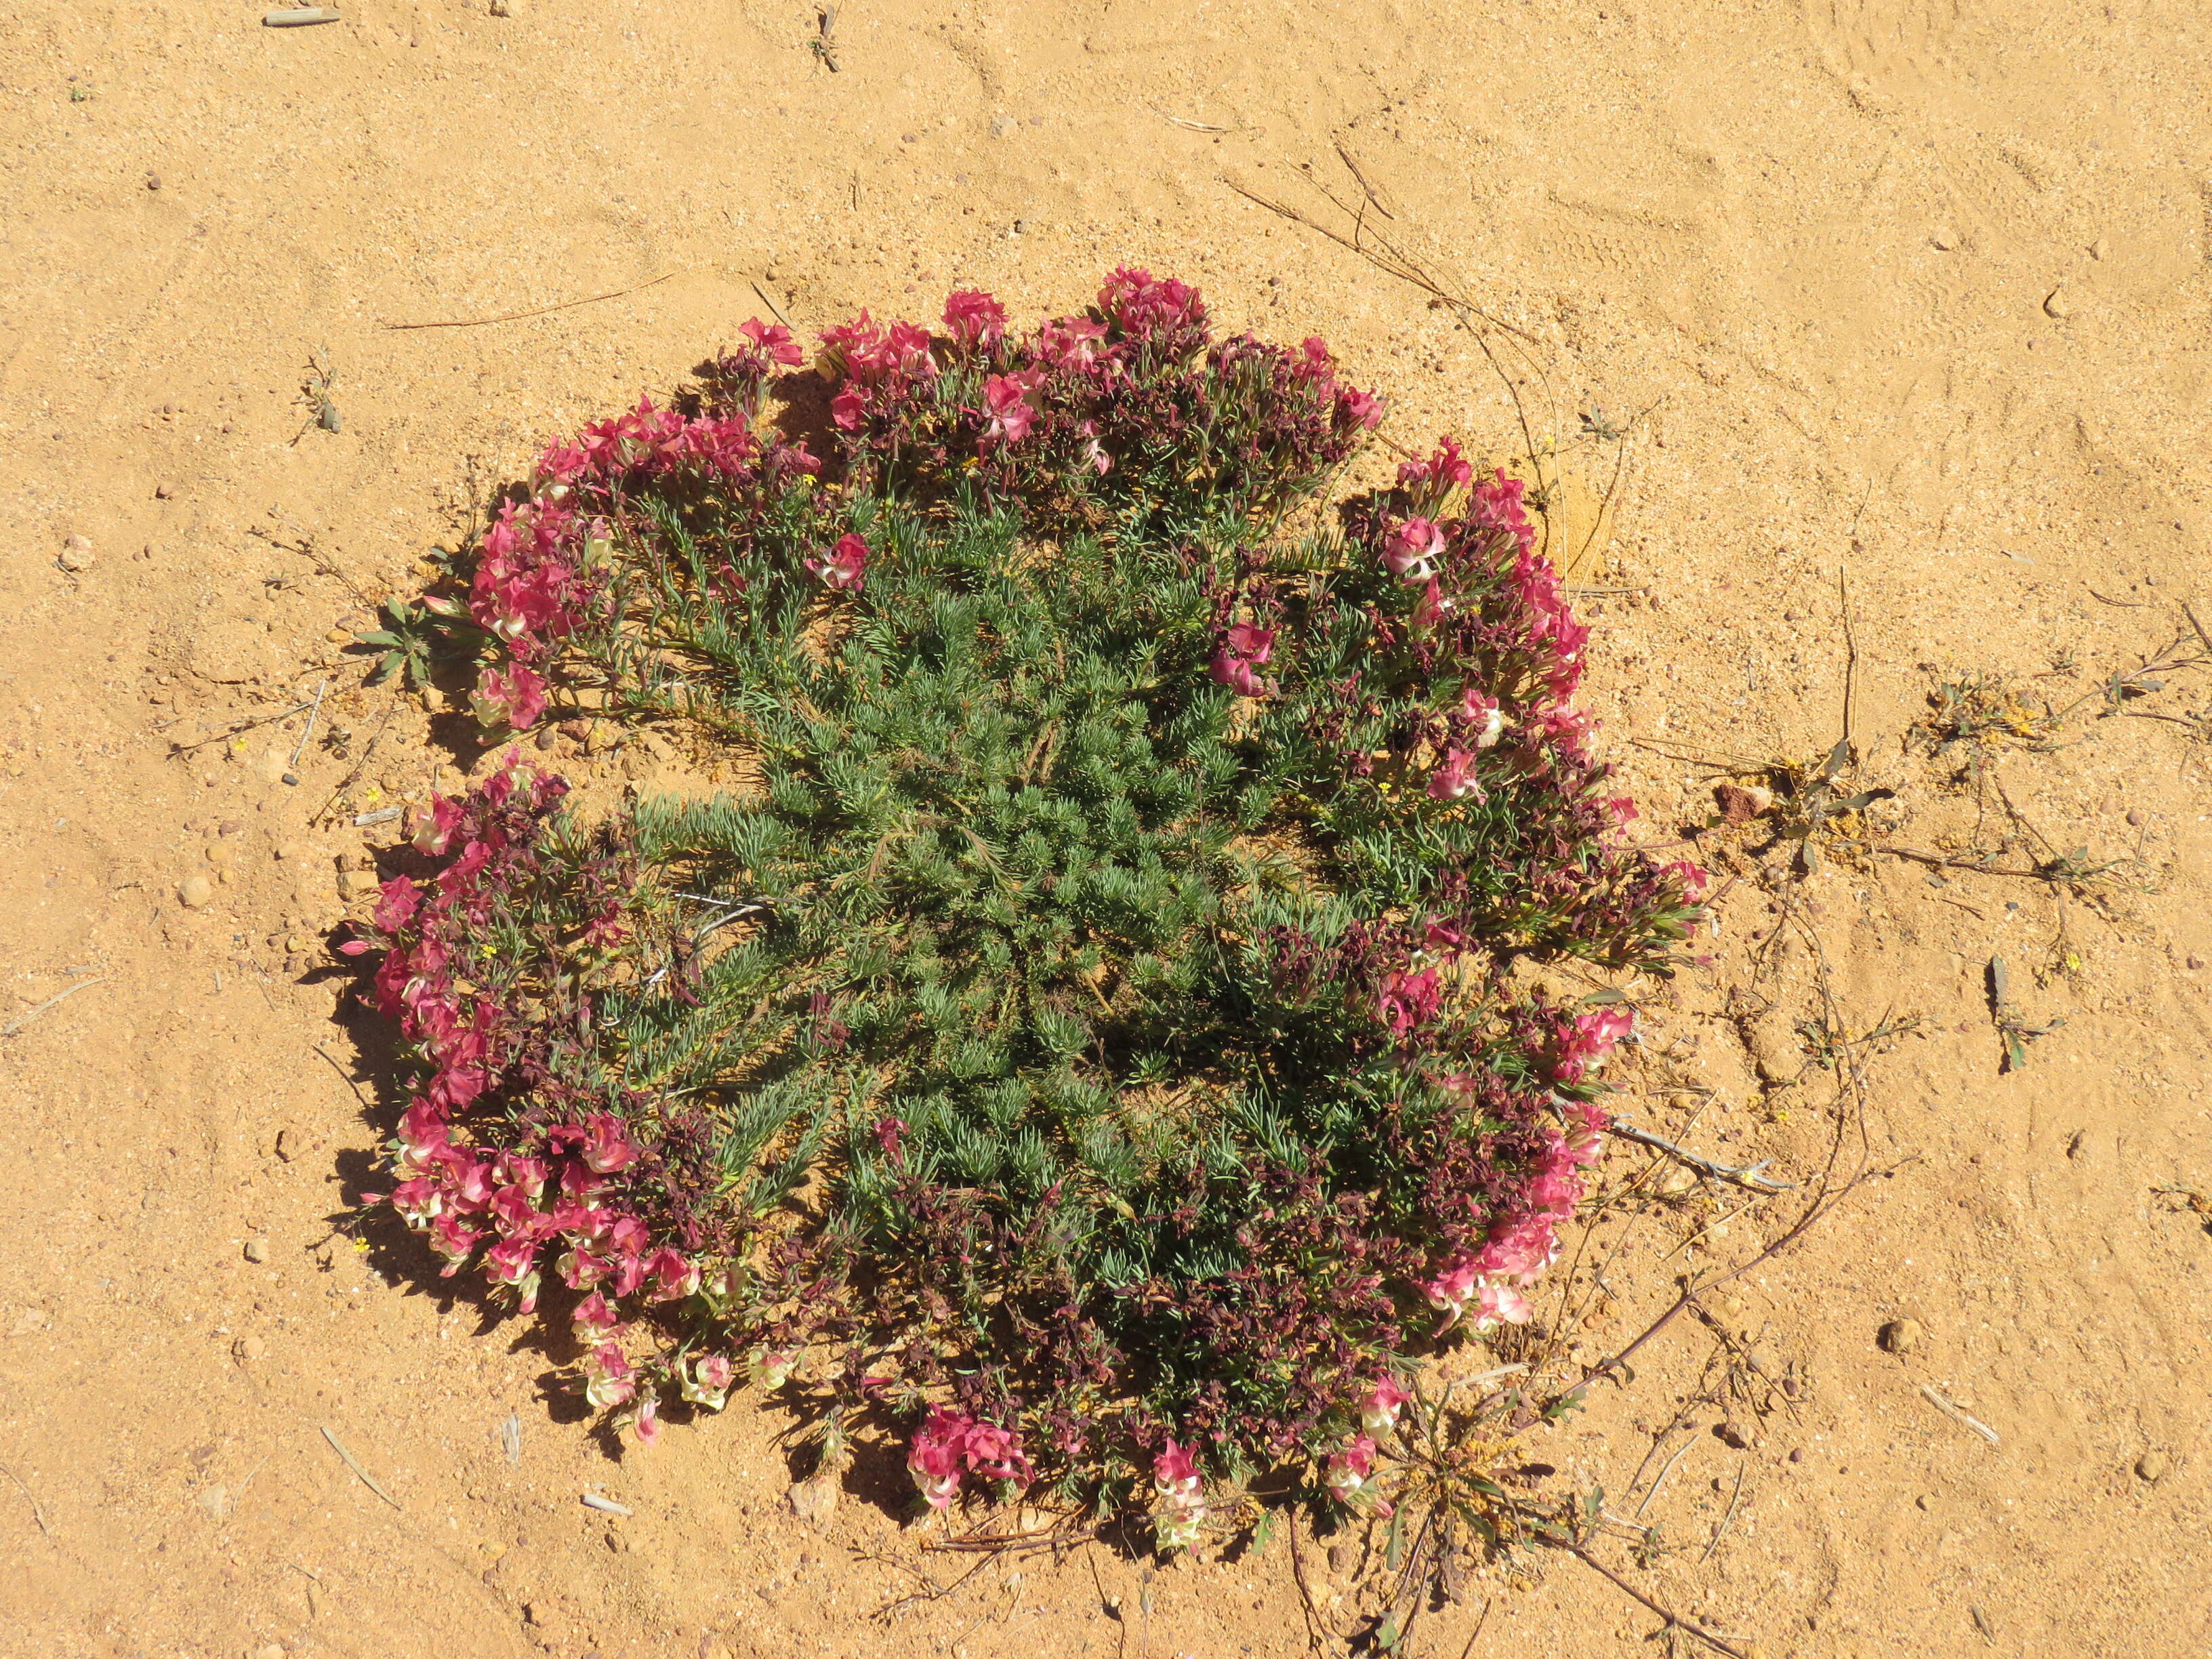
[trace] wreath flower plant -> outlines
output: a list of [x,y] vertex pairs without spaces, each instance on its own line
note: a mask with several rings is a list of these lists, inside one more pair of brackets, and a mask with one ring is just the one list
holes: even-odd
[[1375,1466],[1423,1359],[1447,1334],[1521,1321],[1601,1148],[1600,1066],[1632,1024],[1616,1006],[1564,1006],[1514,988],[1517,957],[1664,971],[1696,920],[1702,875],[1634,850],[1574,696],[1585,641],[1507,476],[1480,477],[1449,440],[1381,490],[1329,496],[1382,411],[1315,339],[1293,349],[1214,332],[1195,289],[1119,269],[1089,311],[1018,334],[988,295],[954,293],[936,329],[860,318],[822,337],[835,463],[777,434],[763,410],[804,360],[787,329],[757,323],[669,408],[647,402],[549,451],[476,548],[467,590],[428,601],[478,649],[478,719],[520,733],[562,708],[664,726],[757,769],[757,787],[707,799],[639,798],[597,823],[564,811],[565,781],[508,755],[471,793],[434,802],[348,953],[376,959],[371,997],[400,1028],[416,1066],[386,1203],[458,1274],[573,1331],[579,1391],[647,1444],[670,1414],[719,1411],[742,1385],[811,1401],[835,1457],[865,1425],[896,1436],[928,1506],[1035,1488],[1066,1502],[1151,1507],[1163,1547],[1204,1535],[1211,1490],[1288,1464],[1346,1504],[1372,1503]]

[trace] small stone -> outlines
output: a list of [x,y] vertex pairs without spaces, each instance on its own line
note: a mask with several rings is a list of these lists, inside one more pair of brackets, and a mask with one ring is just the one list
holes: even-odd
[[158,173],[149,171],[146,176],[145,187],[150,191],[158,191],[161,187],[161,180]]
[[234,844],[227,841],[216,841],[208,844],[204,850],[204,857],[210,865],[221,868],[235,866],[238,857],[238,849]]
[[325,637],[327,642],[341,646],[353,643],[355,637],[353,634],[344,629],[334,628],[326,631]]
[[1006,138],[1018,130],[1019,123],[1012,117],[1002,114],[992,117],[989,125],[989,131],[994,137]]
[[213,885],[206,877],[196,874],[186,878],[179,885],[178,900],[185,908],[195,909],[205,907],[213,897]]
[[2055,319],[2063,319],[2072,314],[2072,307],[2063,289],[2054,289],[2046,297],[2043,304],[2045,313]]
[[2166,1473],[2169,1467],[2168,1456],[2163,1451],[2154,1449],[2147,1451],[2136,1462],[2135,1469],[2137,1477],[2147,1483],[2155,1483]]
[[1763,787],[1747,787],[1724,781],[1714,787],[1713,797],[1724,823],[1736,826],[1747,823],[1771,809],[1774,799],[1771,791]]
[[349,902],[377,890],[379,884],[374,872],[362,870],[350,870],[338,873],[337,885],[340,896]]
[[1713,1432],[1724,1443],[1735,1449],[1745,1449],[1752,1443],[1750,1435],[1741,1426],[1729,1419],[1717,1425]]
[[1700,1097],[1693,1092],[1683,1091],[1675,1092],[1668,1097],[1667,1103],[1669,1109],[1677,1111],[1693,1111],[1700,1103]]
[[243,1254],[247,1261],[257,1264],[264,1263],[269,1257],[269,1246],[265,1239],[257,1237],[246,1241],[243,1247]]
[[1343,1542],[1331,1544],[1327,1553],[1328,1567],[1331,1572],[1340,1577],[1350,1568],[1355,1559],[1355,1553],[1351,1546]]
[[299,843],[288,842],[277,845],[274,849],[274,856],[279,860],[288,862],[298,862],[304,855],[304,850]]
[[2109,255],[2109,246],[2106,239],[2100,237],[2093,241],[2087,251],[2093,260],[2102,261]]
[[2130,827],[2141,827],[2145,821],[2143,814],[2139,809],[2130,809],[2125,815],[2125,821]]
[[285,936],[283,948],[288,955],[302,955],[309,953],[313,948],[312,941],[306,936],[295,933]]
[[1656,1189],[1661,1196],[1677,1197],[1686,1194],[1696,1188],[1699,1178],[1697,1172],[1685,1165],[1672,1164],[1656,1184]]
[[1941,251],[1956,251],[1961,245],[1960,238],[1955,229],[1948,226],[1939,226],[1930,233],[1929,239],[1931,245]]
[[299,1148],[299,1137],[295,1130],[287,1127],[279,1129],[272,1144],[273,1153],[281,1161],[290,1162]]
[[2186,968],[2192,971],[2203,970],[2204,965],[2203,961],[2193,953],[2185,958]]
[[1878,1344],[1887,1352],[1902,1355],[1912,1352],[1922,1347],[1926,1332],[1920,1322],[1908,1316],[1891,1321],[1882,1326],[1877,1334]]
[[508,18],[513,16],[513,0],[489,0],[489,15],[497,18]]
[[264,1645],[254,1651],[253,1659],[286,1659],[286,1650],[281,1644],[271,1643]]
[[839,1495],[839,1483],[834,1474],[817,1474],[795,1483],[788,1490],[787,1498],[793,1511],[797,1517],[818,1528],[827,1523],[836,1505]]
[[260,1359],[267,1351],[264,1340],[258,1335],[248,1335],[239,1340],[234,1346],[234,1352],[240,1360],[253,1361]]
[[220,1520],[228,1516],[231,1509],[230,1496],[226,1487],[222,1486],[213,1486],[206,1488],[198,1494],[196,1501],[202,1509],[214,1518]]
[[181,486],[173,481],[165,480],[156,483],[154,493],[157,499],[165,500],[173,499],[179,494]]
[[95,561],[92,544],[88,538],[80,534],[73,534],[65,538],[58,558],[63,568],[71,572],[80,572],[92,568]]
[[1724,1317],[1730,1320],[1741,1319],[1746,1309],[1746,1304],[1741,1297],[1731,1293],[1719,1297],[1715,1304],[1717,1310]]
[[1936,1500],[1934,1494],[1923,1493],[1915,1498],[1916,1507],[1923,1511],[1932,1510],[1935,1505]]
[[1805,1455],[1802,1447],[1792,1449],[1788,1455],[1788,1461],[1793,1464],[1802,1464]]
[[1796,1032],[1790,1027],[1785,1017],[1773,1014],[1755,1023],[1749,1034],[1749,1045],[1755,1068],[1762,1080],[1771,1085],[1795,1082],[1804,1070],[1804,1057]]

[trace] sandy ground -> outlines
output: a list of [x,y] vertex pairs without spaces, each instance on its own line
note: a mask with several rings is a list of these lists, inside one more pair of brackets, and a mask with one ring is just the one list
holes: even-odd
[[[348,867],[392,833],[319,818],[356,763],[355,811],[422,797],[460,721],[360,684],[343,636],[543,440],[678,380],[770,295],[804,327],[988,285],[1019,315],[1076,307],[1121,259],[1198,281],[1230,325],[1327,337],[1393,404],[1389,436],[1510,442],[1511,409],[1474,338],[1417,289],[1231,191],[1226,179],[1327,218],[1310,179],[1355,193],[1339,143],[1376,190],[1371,219],[1534,342],[1508,361],[1540,432],[1633,422],[1603,570],[1595,700],[1656,840],[1711,811],[1697,757],[1809,761],[1841,733],[1848,567],[1854,731],[1893,845],[2120,861],[2087,891],[1885,858],[1831,861],[1802,884],[1721,836],[1715,866],[1735,875],[1709,967],[1653,1001],[1624,1111],[1796,1179],[1827,1133],[1836,1085],[1793,1021],[1910,1028],[1862,1046],[1876,1178],[1717,1309],[1796,1389],[1728,1445],[1699,1398],[1720,1335],[1684,1318],[1529,1454],[1662,1529],[1657,1561],[1603,1547],[1631,1583],[1762,1656],[2200,1654],[2212,1643],[2204,1225],[2166,1186],[2212,1190],[2203,1073],[2212,945],[2203,671],[2033,751],[1995,750],[1978,794],[1900,740],[1939,678],[1996,672],[2061,704],[2169,642],[2203,587],[2211,143],[2202,7],[1875,0],[1795,4],[986,3],[844,6],[829,69],[806,5],[356,1],[334,27],[270,30],[250,3],[71,8],[32,0],[0,32],[0,1066],[16,1176],[0,1211],[0,1652],[37,1656],[431,1655],[1292,1655],[1310,1638],[1283,1549],[1161,1570],[1111,1550],[959,1569],[898,1528],[896,1468],[866,1457],[823,1530],[790,1514],[785,1419],[747,1408],[614,1457],[550,1389],[545,1353],[423,1278],[420,1256],[332,1235],[379,1133],[374,1045],[313,953],[345,910]],[[1528,1584],[1482,1577],[1414,1631],[1420,1653],[1646,1652],[1662,1622],[1576,1562],[1554,1559]],[[1720,1188],[1639,1207],[1583,1351],[1609,1352],[1665,1304],[1676,1273],[1749,1255],[1791,1212]],[[2004,1076],[1983,976],[2002,954],[2024,1021],[2065,1020]],[[299,717],[173,755],[330,684],[321,731],[286,782]],[[1349,1631],[1357,1548],[1309,1561],[1321,1618]],[[628,296],[492,325],[398,331],[390,324],[491,318],[650,283]],[[610,752],[577,769],[651,785],[653,757]],[[310,360],[325,373],[339,429],[310,425]],[[1902,1355],[1875,1340],[1898,1317],[1924,1332]]]

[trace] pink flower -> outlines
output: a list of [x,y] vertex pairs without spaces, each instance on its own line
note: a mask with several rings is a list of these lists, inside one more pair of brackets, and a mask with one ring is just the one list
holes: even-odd
[[723,1411],[734,1381],[734,1368],[730,1358],[717,1355],[694,1356],[682,1376],[680,1395],[686,1401],[716,1412]]
[[416,912],[420,903],[420,893],[412,880],[404,876],[396,876],[381,884],[380,902],[373,923],[379,932],[387,934],[396,933],[406,926]]
[[637,1391],[634,1369],[620,1348],[611,1343],[604,1343],[588,1352],[583,1363],[587,1402],[596,1410],[605,1410],[624,1403],[635,1396]]
[[1336,391],[1336,416],[1340,423],[1370,428],[1379,424],[1383,407],[1379,399],[1367,392],[1352,387],[1340,386]]
[[1029,399],[1043,380],[1039,371],[1031,370],[1016,374],[988,377],[984,388],[984,411],[989,421],[981,441],[986,447],[994,443],[1012,444],[1018,441],[1030,431],[1037,413]]
[[761,1349],[754,1350],[749,1357],[749,1369],[757,1384],[765,1391],[773,1392],[784,1387],[798,1367],[800,1354],[794,1349]]
[[1662,878],[1672,878],[1680,884],[1686,898],[1694,902],[1703,897],[1710,884],[1709,873],[1699,866],[1686,861],[1677,861],[1663,867],[1660,873]]
[[1372,1438],[1364,1434],[1350,1437],[1343,1447],[1330,1457],[1325,1468],[1325,1481],[1334,1498],[1348,1506],[1370,1496],[1370,1486],[1376,1447]]
[[804,353],[787,326],[781,325],[765,325],[757,317],[740,325],[738,332],[752,343],[757,350],[775,362],[788,366],[797,366],[804,361]]
[[1385,538],[1383,551],[1386,565],[1407,586],[1420,586],[1431,580],[1437,574],[1436,561],[1443,550],[1444,538],[1442,531],[1430,520],[1417,516],[1407,519]]
[[827,558],[805,560],[805,568],[831,588],[842,591],[857,591],[863,586],[865,568],[871,550],[860,535],[848,532],[841,537]]
[[1443,504],[1453,489],[1470,484],[1473,476],[1472,468],[1450,437],[1444,437],[1437,451],[1425,460],[1402,463],[1398,471],[1398,483],[1416,511],[1426,514]]
[[511,663],[504,672],[495,668],[484,668],[471,699],[472,711],[480,726],[491,732],[504,727],[519,732],[532,726],[547,708],[544,679],[532,670],[520,663]]
[[1111,470],[1113,460],[1099,441],[1097,423],[1094,421],[1087,419],[1079,423],[1077,428],[1078,434],[1085,440],[1083,453],[1084,463],[1100,477]]
[[1431,775],[1426,792],[1433,798],[1441,800],[1459,799],[1469,794],[1481,793],[1474,777],[1474,755],[1453,746],[1448,749],[1443,760]]
[[1227,686],[1243,696],[1264,696],[1267,687],[1254,670],[1268,663],[1276,635],[1274,630],[1240,623],[1227,628],[1209,665],[1209,675],[1216,683]]
[[866,408],[866,393],[857,386],[848,384],[831,399],[830,406],[833,422],[844,430],[857,430],[862,423]]
[[442,796],[434,795],[430,809],[419,817],[411,842],[418,852],[431,855],[441,855],[448,849],[452,838],[464,818],[459,804]]
[[1156,1542],[1162,1550],[1190,1547],[1197,1542],[1208,1514],[1201,1474],[1196,1465],[1192,1448],[1180,1443],[1170,1436],[1153,1462],[1156,1494],[1163,1506],[1155,1517]]
[[502,1152],[495,1160],[495,1168],[500,1183],[520,1188],[533,1202],[542,1194],[550,1172],[544,1159],[511,1152]]
[[485,1253],[484,1266],[488,1276],[496,1284],[519,1286],[531,1273],[537,1250],[536,1242],[526,1237],[505,1239]]
[[1041,330],[1033,356],[1036,362],[1048,368],[1073,368],[1089,372],[1108,361],[1104,344],[1107,331],[1103,325],[1083,319],[1065,318],[1048,323]]
[[444,1209],[444,1195],[433,1182],[426,1178],[418,1177],[401,1183],[390,1195],[390,1202],[411,1230],[419,1231],[427,1227]]
[[618,1121],[611,1114],[599,1114],[587,1118],[582,1127],[579,1151],[585,1164],[596,1174],[605,1175],[618,1172],[636,1160],[639,1150],[627,1139]]
[[1185,1505],[1197,1498],[1202,1488],[1202,1476],[1196,1465],[1193,1448],[1181,1444],[1170,1436],[1166,1441],[1164,1449],[1154,1457],[1155,1492],[1165,1501]]
[[641,1394],[634,1419],[634,1427],[636,1437],[641,1445],[649,1447],[657,1443],[661,1427],[658,1414],[659,1404],[657,1395],[649,1389]]
[[1362,1405],[1362,1425],[1369,1435],[1382,1435],[1394,1428],[1402,1407],[1413,1398],[1395,1379],[1387,1376],[1377,1382]]
[[620,1330],[622,1322],[601,1294],[595,1291],[580,1303],[572,1313],[572,1329],[578,1343],[588,1347],[605,1341]]
[[644,1260],[644,1270],[655,1301],[679,1301],[698,1291],[702,1279],[701,1269],[672,1248],[663,1247]]
[[1560,1033],[1558,1060],[1553,1073],[1561,1082],[1575,1082],[1601,1069],[1613,1048],[1633,1031],[1634,1019],[1632,1012],[1620,1008],[1605,1008],[1579,1016]]
[[1469,687],[1464,689],[1461,702],[1455,712],[1458,717],[1474,726],[1474,744],[1478,750],[1495,746],[1506,721],[1498,700]]
[[452,1277],[465,1266],[484,1235],[481,1231],[467,1227],[459,1216],[448,1213],[437,1216],[429,1223],[429,1237],[432,1249],[447,1264],[441,1271],[441,1277]]
[[948,333],[955,344],[963,349],[992,349],[1004,337],[1006,320],[1005,308],[988,293],[977,290],[957,290],[948,295],[944,312],[944,321]]
[[957,1492],[963,1473],[960,1453],[969,1421],[965,1416],[934,1407],[912,1443],[907,1466],[918,1489],[933,1510],[947,1510]]

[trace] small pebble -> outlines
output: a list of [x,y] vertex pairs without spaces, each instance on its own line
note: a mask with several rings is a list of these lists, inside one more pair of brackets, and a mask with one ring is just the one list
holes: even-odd
[[2043,308],[2046,314],[2056,319],[2063,319],[2072,313],[2072,308],[2062,289],[2054,289],[2046,297],[2043,304]]
[[73,572],[79,572],[90,568],[95,562],[91,541],[81,534],[73,534],[65,538],[58,558],[63,568]]
[[337,888],[341,897],[349,901],[376,890],[379,884],[374,872],[355,870],[341,872],[337,878]]
[[157,173],[149,172],[146,177],[146,188],[150,191],[158,191],[161,187],[161,180]]
[[499,18],[507,18],[514,15],[512,0],[489,0],[489,11],[490,15]]
[[204,907],[210,902],[213,893],[212,884],[206,877],[197,874],[187,878],[180,884],[178,891],[179,901],[185,908],[195,909]]
[[281,1644],[271,1643],[264,1645],[255,1650],[253,1659],[286,1659],[286,1650]]
[[2143,815],[2139,809],[2130,809],[2125,815],[2125,821],[2130,827],[2141,827],[2145,821]]
[[1922,1345],[1925,1336],[1924,1328],[1916,1320],[1907,1317],[1892,1321],[1881,1326],[1877,1337],[1879,1344],[1884,1350],[1895,1354],[1906,1354],[1917,1350]]
[[1747,1448],[1751,1443],[1750,1437],[1744,1429],[1733,1421],[1723,1421],[1714,1429],[1715,1435],[1732,1449],[1741,1449]]
[[1788,1455],[1788,1461],[1793,1464],[1801,1464],[1804,1460],[1804,1454],[1803,1448],[1792,1448]]
[[2191,954],[2185,957],[2185,965],[2191,970],[2194,971],[2202,969],[2205,964],[2200,957]]
[[179,494],[180,486],[173,481],[163,480],[156,483],[154,493],[157,499],[167,500],[173,499]]
[[254,1238],[247,1240],[243,1247],[243,1254],[247,1261],[257,1264],[265,1263],[269,1255],[269,1247],[265,1239]]
[[2090,258],[2094,260],[2101,261],[2107,257],[2109,251],[2109,245],[2104,238],[2099,238],[2091,244],[2087,251]]
[[248,1335],[239,1340],[234,1346],[234,1351],[240,1359],[252,1361],[261,1358],[266,1352],[266,1345],[264,1339],[257,1335]]
[[2137,1461],[2135,1466],[2135,1472],[2138,1478],[2148,1483],[2154,1483],[2161,1478],[2169,1467],[2169,1461],[2166,1454],[2160,1450],[2153,1449],[2145,1452]]
[[1936,248],[1942,251],[1955,251],[1960,245],[1960,240],[1956,231],[1948,226],[1939,227],[1930,233],[1929,240]]

